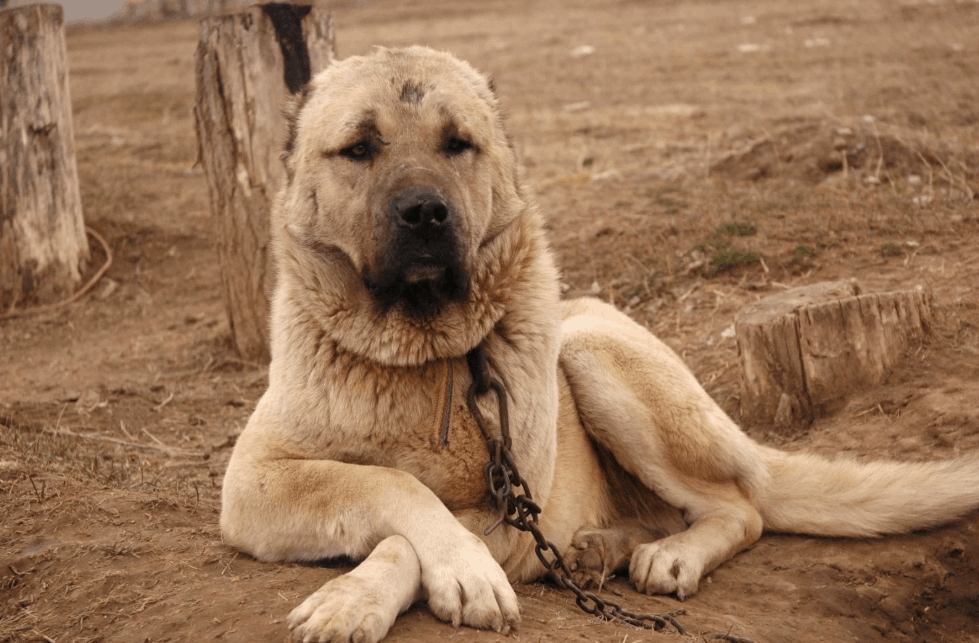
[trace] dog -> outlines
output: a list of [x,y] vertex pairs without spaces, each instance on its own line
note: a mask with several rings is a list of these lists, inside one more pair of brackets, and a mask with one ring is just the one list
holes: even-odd
[[[629,317],[597,299],[560,300],[558,272],[534,200],[524,183],[491,82],[469,65],[446,53],[414,46],[345,59],[320,72],[292,101],[284,157],[287,179],[273,206],[271,225],[277,279],[272,303],[269,384],[234,449],[224,481],[221,528],[225,542],[263,561],[310,561],[343,556],[363,561],[314,593],[287,617],[295,641],[379,641],[408,606],[423,599],[436,617],[452,623],[506,632],[520,623],[519,606],[511,584],[545,576],[532,535],[498,523],[501,514],[486,486],[487,445],[467,406],[466,393],[473,379],[465,356],[480,346],[490,375],[501,383],[508,403],[512,458],[541,510],[539,528],[567,559],[578,581],[587,584],[624,568],[638,591],[691,596],[704,575],[756,541],[764,530],[838,536],[878,536],[948,523],[979,506],[979,461],[975,457],[935,463],[859,463],[777,451],[751,441],[705,392],[677,355]],[[482,395],[476,407],[493,431],[501,431],[498,404]]]

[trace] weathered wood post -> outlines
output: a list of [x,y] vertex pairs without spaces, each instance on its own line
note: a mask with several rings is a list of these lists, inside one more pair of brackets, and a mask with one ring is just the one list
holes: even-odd
[[54,4],[39,4],[0,10],[0,314],[24,305],[53,302],[71,294],[79,284],[82,270],[89,256],[76,168],[62,6]]
[[268,250],[270,204],[285,174],[280,157],[287,126],[281,109],[289,93],[296,93],[312,74],[326,67],[334,58],[332,21],[329,12],[315,7],[268,3],[229,15],[202,19],[196,59],[196,96],[195,117],[201,159],[208,184],[211,209],[217,227],[218,251],[223,277],[226,307],[236,348],[243,358],[259,361],[268,360],[268,297],[271,284]]
[[736,316],[735,325],[741,368],[741,421],[744,426],[765,426],[783,430],[808,426],[817,415],[830,412],[854,391],[882,381],[889,370],[904,357],[905,351],[929,332],[934,314],[930,293],[920,290],[863,294],[855,280],[817,284],[786,291],[744,307]]

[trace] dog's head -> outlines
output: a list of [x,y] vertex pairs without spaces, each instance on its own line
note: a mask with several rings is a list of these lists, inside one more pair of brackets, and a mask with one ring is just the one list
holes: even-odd
[[484,338],[502,316],[509,296],[526,271],[528,253],[538,253],[539,221],[520,187],[516,157],[504,129],[500,108],[489,81],[467,64],[447,54],[420,47],[397,50],[380,49],[368,56],[347,58],[328,67],[295,99],[289,119],[290,131],[284,154],[288,180],[273,210],[273,235],[280,276],[301,285],[303,306],[312,306],[325,331],[346,349],[389,364],[408,364],[463,353]]
[[497,100],[485,77],[453,56],[419,47],[400,50],[380,49],[370,56],[350,58],[336,63],[317,76],[297,102],[284,158],[290,179],[288,230],[310,248],[328,248],[343,254],[358,273],[378,309],[395,310],[418,320],[431,320],[470,295],[474,257],[481,245],[509,224],[516,195],[514,155],[504,132]]

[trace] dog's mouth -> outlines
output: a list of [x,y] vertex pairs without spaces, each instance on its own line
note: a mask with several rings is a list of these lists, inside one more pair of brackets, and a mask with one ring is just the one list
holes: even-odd
[[449,261],[428,257],[407,257],[394,255],[376,271],[364,270],[363,280],[368,291],[383,310],[399,306],[409,315],[417,319],[432,319],[452,303],[466,300],[469,289],[468,273],[454,256]]
[[405,282],[410,285],[426,282],[431,282],[435,283],[441,281],[446,275],[447,267],[436,262],[433,258],[427,257],[421,257],[418,263],[406,267],[403,276]]

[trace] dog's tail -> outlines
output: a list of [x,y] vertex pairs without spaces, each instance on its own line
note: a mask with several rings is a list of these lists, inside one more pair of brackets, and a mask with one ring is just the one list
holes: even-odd
[[911,531],[950,522],[979,507],[979,457],[919,463],[885,462],[860,462],[844,459],[828,460],[811,454],[787,453],[761,446],[761,453],[770,473],[770,481],[759,494],[759,503],[765,526],[767,530],[830,536],[874,536]]

